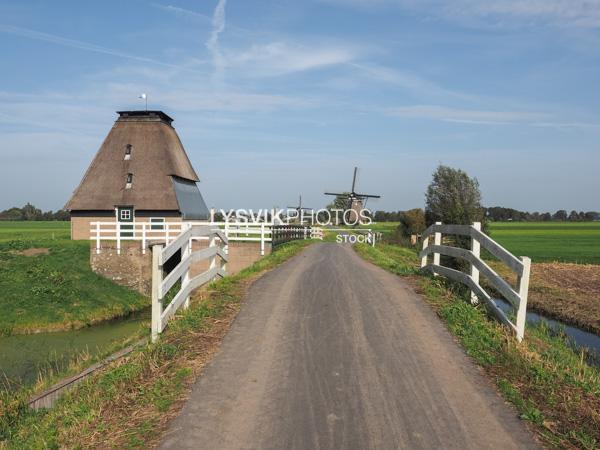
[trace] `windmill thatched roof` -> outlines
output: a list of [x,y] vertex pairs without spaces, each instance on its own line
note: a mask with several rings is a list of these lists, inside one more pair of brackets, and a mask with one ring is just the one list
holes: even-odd
[[[175,129],[171,125],[172,119],[161,111],[121,111],[116,121],[70,200],[65,207],[68,210],[113,210],[117,206],[132,206],[137,210],[156,210],[183,211],[179,203],[174,180],[181,180],[195,184],[199,179],[190,162]],[[128,174],[132,174],[131,188],[126,188]],[[128,146],[131,146],[129,160],[126,156]],[[198,190],[198,196],[203,201]]]

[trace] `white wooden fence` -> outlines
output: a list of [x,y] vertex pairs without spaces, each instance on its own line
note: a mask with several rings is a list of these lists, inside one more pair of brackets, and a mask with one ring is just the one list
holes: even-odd
[[[156,341],[159,335],[164,329],[168,321],[181,306],[188,308],[191,291],[215,279],[226,275],[226,263],[228,259],[225,250],[228,240],[222,230],[212,226],[193,225],[184,230],[180,235],[167,245],[156,244],[152,248],[152,314],[151,327],[152,341]],[[204,260],[208,260],[208,269],[195,277],[190,277],[190,269],[193,263]],[[181,252],[181,261],[165,276],[163,272],[163,265],[179,251]],[[167,305],[163,305],[163,300],[167,294],[180,279],[181,283],[178,291]],[[208,239],[208,247],[196,251],[192,249],[193,242]],[[220,264],[217,264],[217,255],[220,259]]]
[[[471,290],[471,302],[476,304],[478,300],[483,300],[489,310],[495,317],[514,331],[518,340],[522,341],[524,335],[531,260],[527,257],[516,257],[482,232],[480,223],[475,223],[471,226],[467,225],[443,225],[439,222],[429,227],[422,235],[423,248],[420,254],[422,268],[430,271],[436,275],[441,275],[467,285]],[[516,290],[505,280],[496,273],[481,257],[480,252],[482,247],[505,264],[517,275],[517,285]],[[511,322],[504,312],[496,305],[491,297],[480,285],[480,274],[510,302],[516,312],[516,323]],[[470,274],[440,265],[440,255],[467,260],[470,264]],[[451,246],[443,245],[443,234],[465,236],[471,239],[471,250]],[[432,262],[428,263],[428,256],[433,255]],[[430,236],[433,236],[433,245],[430,244]]]
[[[176,238],[185,230],[195,225],[202,225],[220,228],[229,241],[260,242],[261,255],[265,254],[265,244],[272,241],[272,235],[273,223],[223,222],[195,222],[191,221],[181,222],[92,222],[90,239],[96,243],[96,253],[100,255],[102,247],[102,241],[116,242],[117,255],[121,253],[122,241],[139,241],[144,255],[149,244],[153,242],[163,242],[168,244]],[[321,228],[313,227],[306,227],[309,231],[311,239],[323,239],[323,233]]]

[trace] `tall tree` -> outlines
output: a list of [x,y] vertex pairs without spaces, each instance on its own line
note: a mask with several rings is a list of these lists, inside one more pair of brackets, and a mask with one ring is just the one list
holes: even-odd
[[446,166],[440,165],[433,174],[433,178],[426,192],[426,204],[425,213],[427,226],[437,221],[449,224],[470,224],[474,222],[483,222],[485,218],[484,209],[481,204],[481,195],[477,178],[470,178],[466,172]]

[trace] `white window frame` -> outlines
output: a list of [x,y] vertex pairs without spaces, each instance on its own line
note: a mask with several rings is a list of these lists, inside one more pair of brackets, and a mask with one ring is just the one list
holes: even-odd
[[[130,220],[132,219],[132,211],[129,209],[122,209],[120,210],[119,221]],[[124,217],[125,213],[127,214],[127,217]]]

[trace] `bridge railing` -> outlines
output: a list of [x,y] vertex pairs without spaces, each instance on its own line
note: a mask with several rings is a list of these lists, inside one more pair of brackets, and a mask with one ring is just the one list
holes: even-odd
[[[498,320],[506,325],[515,332],[517,338],[520,342],[524,336],[531,261],[528,257],[516,257],[481,231],[481,223],[471,225],[444,225],[440,221],[427,229],[422,235],[423,248],[420,253],[422,269],[430,271],[435,275],[441,275],[464,284],[471,289],[471,301],[474,305],[479,301],[483,301],[488,309]],[[517,285],[515,289],[491,268],[481,257],[481,247],[500,260],[517,275]],[[489,283],[511,304],[516,313],[515,323],[498,307],[491,297],[480,285],[480,275],[484,276]],[[464,260],[470,264],[470,274],[452,268],[441,265],[441,255]],[[460,248],[455,246],[443,245],[443,235],[465,236],[471,239],[470,249]],[[428,262],[431,254],[432,261]],[[433,236],[433,243],[429,242]]]
[[[271,222],[258,223],[248,222],[197,222],[193,221],[151,222],[144,221],[130,222],[92,222],[90,240],[96,243],[96,254],[101,253],[103,241],[116,242],[117,255],[121,253],[123,241],[139,241],[144,255],[149,244],[156,242],[168,244],[176,238],[185,230],[193,226],[200,225],[215,227],[221,229],[229,241],[260,242],[260,253],[264,256],[266,244],[273,241],[273,227],[287,227],[298,228],[298,225],[277,225]],[[322,229],[309,226],[301,226],[308,229],[307,238],[323,239]]]
[[323,239],[323,233],[322,229],[316,227],[301,225],[274,225],[272,228],[272,244],[273,248],[283,243],[295,240],[316,239]]
[[[192,225],[185,230],[168,245],[157,244],[152,246],[152,312],[151,329],[152,341],[156,341],[159,335],[165,328],[168,321],[180,307],[187,308],[192,291],[215,279],[226,275],[226,265],[228,258],[225,251],[228,240],[223,231],[212,226]],[[191,277],[190,270],[193,263],[208,260],[208,269],[198,275]],[[164,275],[164,266],[166,262],[180,251],[181,260],[168,274]],[[179,288],[167,305],[163,304],[163,300],[178,281],[181,281]],[[208,240],[208,246],[193,252],[193,241]],[[220,263],[216,263],[219,256]]]

